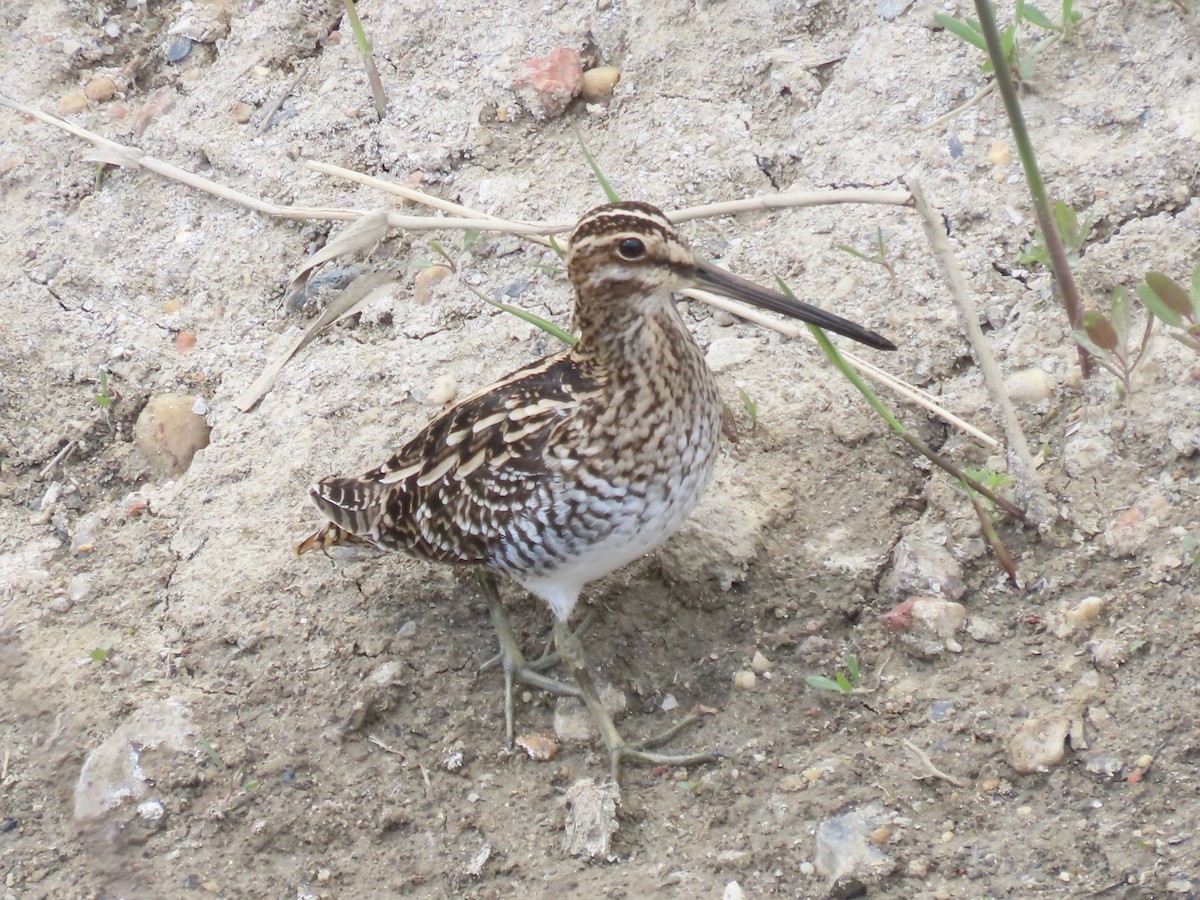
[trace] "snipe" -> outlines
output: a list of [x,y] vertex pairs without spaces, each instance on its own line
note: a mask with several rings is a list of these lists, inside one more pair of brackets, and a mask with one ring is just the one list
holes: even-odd
[[[849,321],[745,281],[697,258],[660,210],[645,203],[615,203],[584,214],[570,237],[567,270],[576,292],[575,322],[580,341],[572,348],[522,368],[440,414],[387,462],[357,478],[325,478],[311,488],[314,501],[331,522],[300,545],[298,552],[352,542],[405,551],[428,560],[481,566],[485,591],[499,634],[506,686],[506,729],[511,738],[513,680],[582,696],[605,739],[616,779],[621,761],[680,765],[715,759],[713,752],[674,756],[649,751],[665,736],[636,745],[625,742],[598,698],[578,638],[565,626],[583,587],[659,547],[695,506],[710,478],[718,451],[723,406],[715,380],[677,311],[671,292],[694,286],[806,321],[881,350],[896,349],[890,341]],[[577,691],[543,675],[523,657],[506,623],[493,576],[504,572],[552,608],[556,649],[572,670]]]

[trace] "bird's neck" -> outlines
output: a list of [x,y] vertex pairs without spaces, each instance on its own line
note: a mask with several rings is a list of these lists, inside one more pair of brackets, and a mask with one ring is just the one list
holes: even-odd
[[590,367],[605,370],[612,376],[619,377],[622,373],[637,374],[650,370],[668,372],[684,384],[707,372],[702,353],[668,297],[665,302],[646,303],[647,310],[627,303],[594,311],[583,305],[578,310],[576,323],[581,337],[571,352],[577,361]]

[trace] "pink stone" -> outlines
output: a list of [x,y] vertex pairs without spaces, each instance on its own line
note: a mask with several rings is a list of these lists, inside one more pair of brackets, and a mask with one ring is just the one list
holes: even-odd
[[517,89],[532,88],[546,115],[550,117],[561,116],[572,98],[579,93],[582,81],[582,64],[579,50],[567,48],[560,48],[543,57],[531,59],[525,62],[525,72],[519,76],[514,86]]

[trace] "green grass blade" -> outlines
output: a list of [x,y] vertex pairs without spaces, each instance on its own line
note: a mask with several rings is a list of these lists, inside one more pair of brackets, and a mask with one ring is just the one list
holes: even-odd
[[609,202],[614,203],[619,202],[620,198],[602,171],[588,147],[579,129],[575,127],[574,132],[586,161],[597,179]]
[[983,38],[979,32],[973,29],[966,23],[953,17],[943,14],[937,14],[934,18],[936,24],[968,43],[986,52],[986,48]]
[[576,345],[578,338],[551,322],[535,314],[514,306],[492,298],[473,287],[468,286],[469,290],[487,303],[521,319],[535,326],[571,346]]

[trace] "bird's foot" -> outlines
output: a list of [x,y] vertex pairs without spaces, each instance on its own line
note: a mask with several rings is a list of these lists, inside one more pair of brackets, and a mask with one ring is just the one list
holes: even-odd
[[617,729],[611,715],[601,701],[585,661],[581,645],[576,635],[571,633],[562,622],[556,622],[555,631],[556,643],[562,658],[572,667],[579,689],[578,693],[587,706],[608,750],[613,781],[619,785],[620,770],[623,763],[653,766],[688,766],[719,761],[724,755],[715,750],[676,755],[656,753],[652,750],[668,742],[685,729],[694,725],[712,712],[699,706],[688,716],[659,734],[638,742],[627,742]]
[[498,656],[484,664],[484,669],[498,660],[504,674],[505,688],[505,731],[508,744],[512,745],[514,737],[514,700],[515,686],[519,683],[560,696],[581,696],[578,688],[542,674],[543,669],[553,665],[554,661],[546,663],[545,656],[531,663],[526,660],[518,644],[500,600],[499,591],[493,576],[488,572],[480,578],[481,587],[488,604],[495,628],[500,649]]

